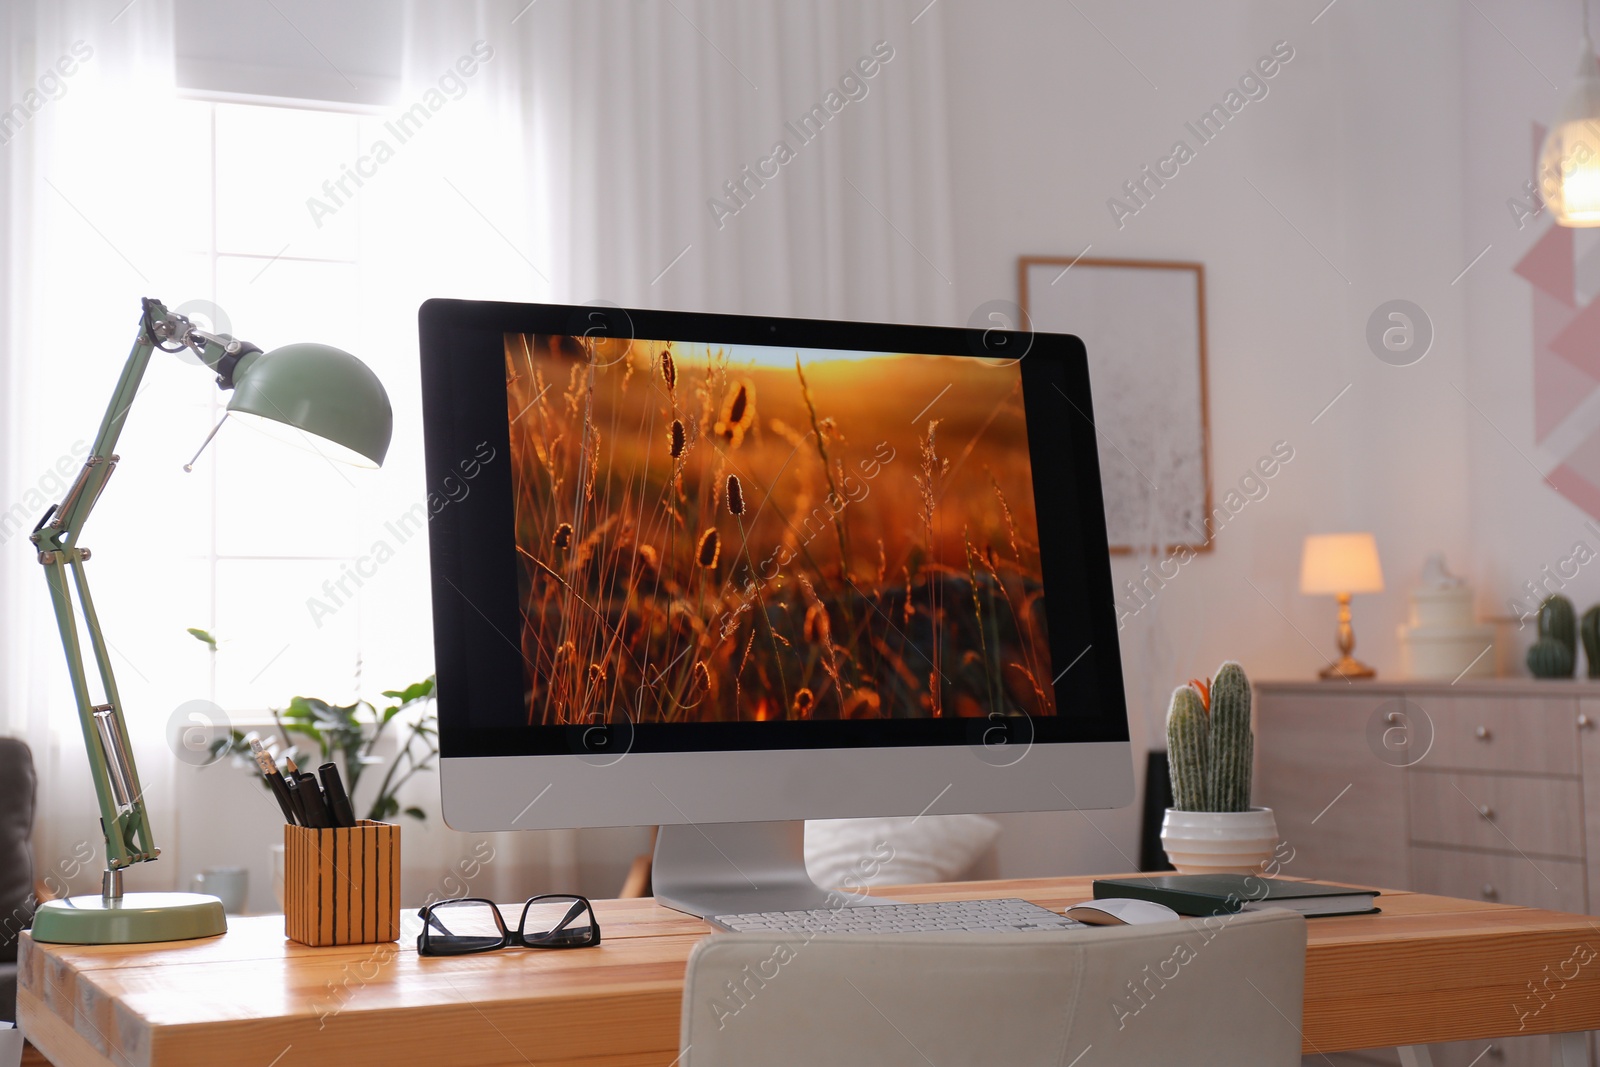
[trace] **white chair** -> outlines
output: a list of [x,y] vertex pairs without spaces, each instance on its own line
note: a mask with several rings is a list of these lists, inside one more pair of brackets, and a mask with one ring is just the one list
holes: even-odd
[[1306,920],[1294,911],[1274,910],[1201,920],[1044,933],[991,934],[805,935],[719,934],[704,939],[691,954],[684,988],[679,1062],[684,1067],[752,1067],[827,1064],[831,1067],[1032,1067],[1107,1067],[1111,1065],[1213,1067],[1300,1067]]

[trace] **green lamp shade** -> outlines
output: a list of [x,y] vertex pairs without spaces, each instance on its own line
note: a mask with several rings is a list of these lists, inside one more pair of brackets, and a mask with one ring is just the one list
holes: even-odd
[[356,357],[339,349],[317,343],[295,343],[264,353],[247,354],[234,369],[235,388],[227,407],[228,413],[292,444],[357,466],[376,467],[382,464],[392,437],[393,417],[388,395],[376,375]]

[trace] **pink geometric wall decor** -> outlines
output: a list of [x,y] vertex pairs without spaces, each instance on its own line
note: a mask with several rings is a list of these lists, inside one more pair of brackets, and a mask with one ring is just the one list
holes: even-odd
[[[1534,431],[1536,444],[1543,445],[1553,430],[1600,389],[1600,297],[1593,296],[1580,306],[1577,289],[1578,253],[1573,230],[1552,224],[1512,269],[1532,285]],[[1596,425],[1569,450],[1546,479],[1557,491],[1594,518],[1600,519],[1600,425]],[[1536,153],[1545,128],[1535,123],[1533,141]]]

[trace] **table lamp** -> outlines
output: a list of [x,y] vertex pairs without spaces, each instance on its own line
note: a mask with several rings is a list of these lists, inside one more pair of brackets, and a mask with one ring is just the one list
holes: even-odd
[[1311,595],[1335,595],[1338,601],[1338,645],[1340,658],[1319,672],[1322,679],[1358,679],[1375,677],[1375,670],[1352,657],[1354,642],[1350,608],[1351,596],[1355,593],[1382,592],[1384,585],[1375,541],[1371,533],[1339,533],[1307,536],[1304,545],[1300,581],[1301,593]]
[[[309,343],[293,344],[268,352],[224,334],[204,331],[152,298],[144,298],[138,332],[84,467],[61,501],[47,510],[30,536],[47,579],[70,674],[99,808],[107,855],[100,894],[43,902],[36,911],[31,934],[36,941],[81,944],[116,944],[188,939],[220,934],[227,930],[223,908],[217,897],[190,893],[122,893],[122,871],[134,864],[156,860],[160,850],[155,846],[108,652],[90,596],[83,565],[91,552],[77,543],[83,526],[119,459],[114,448],[154,351],[193,351],[216,375],[218,387],[232,392],[223,419],[233,416],[267,427],[337,459],[369,467],[382,465],[392,434],[392,410],[382,383],[364,363],[337,348]],[[73,588],[101,681],[103,703],[91,700],[73,597]]]

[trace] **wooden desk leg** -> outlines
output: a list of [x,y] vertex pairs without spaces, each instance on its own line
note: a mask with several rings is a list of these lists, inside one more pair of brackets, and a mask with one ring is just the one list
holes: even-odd
[[1588,1044],[1588,1036],[1586,1032],[1570,1032],[1550,1035],[1552,1061],[1552,1067],[1589,1067]]
[[1428,1046],[1423,1045],[1415,1046],[1401,1046],[1397,1048],[1402,1067],[1433,1067],[1433,1060]]

